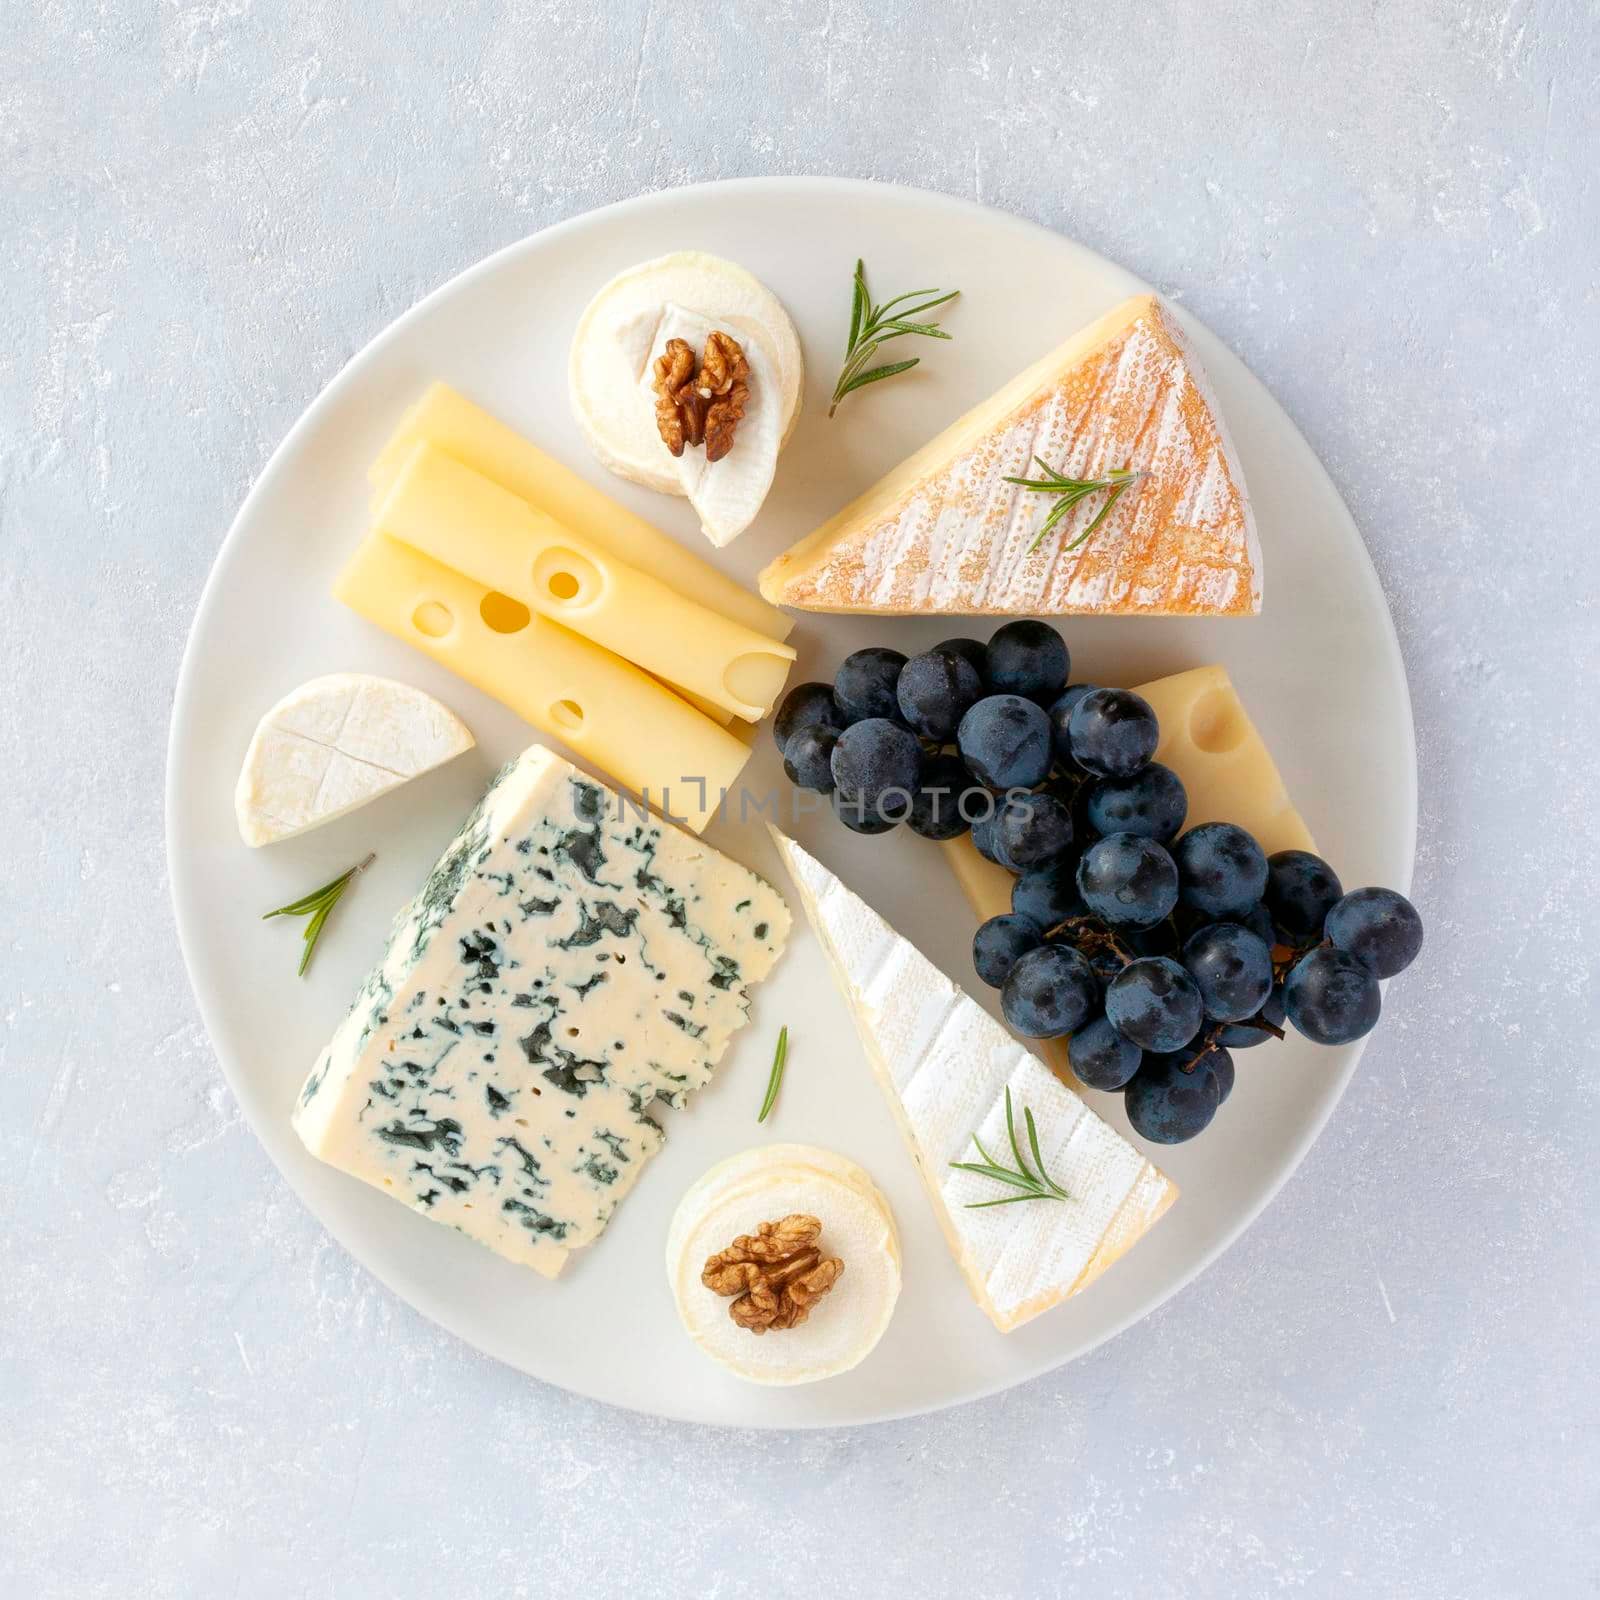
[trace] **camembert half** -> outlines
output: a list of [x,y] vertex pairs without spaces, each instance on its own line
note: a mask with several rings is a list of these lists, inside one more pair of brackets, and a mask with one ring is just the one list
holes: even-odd
[[[1085,1287],[1147,1232],[1176,1198],[1176,1186],[1060,1082],[1055,1075],[838,879],[792,840],[770,829],[853,1015],[865,1051],[901,1128],[957,1263],[979,1305],[1001,1331],[1009,1331]],[[975,1132],[990,1151],[1006,1149],[1005,1098],[1009,1088],[1019,1119],[1024,1106],[1034,1113],[1046,1170],[1072,1194],[1071,1202],[972,1208],[995,1197],[995,1184],[950,1165],[969,1158]]]
[[[827,612],[1059,615],[1066,614],[1218,615],[1256,613],[1261,605],[1262,561],[1240,466],[1204,374],[1176,318],[1152,295],[1132,298],[1075,336],[952,425],[762,573],[760,591],[770,603]],[[1039,541],[1055,497],[1006,482],[1007,477],[1038,477],[1040,459],[1074,479],[1094,478],[1125,467],[1145,474],[1123,492],[1091,538],[1071,548],[1105,506],[1104,494],[1089,495]]]

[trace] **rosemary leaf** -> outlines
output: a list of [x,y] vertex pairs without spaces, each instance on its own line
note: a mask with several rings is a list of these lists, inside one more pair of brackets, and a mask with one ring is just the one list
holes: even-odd
[[844,362],[830,404],[828,415],[832,418],[842,400],[857,389],[903,372],[918,364],[918,358],[869,368],[879,348],[890,340],[912,335],[948,341],[952,336],[934,323],[922,320],[930,312],[952,301],[960,292],[925,289],[913,290],[874,307],[871,301],[863,261],[858,258],[853,279],[851,317]]
[[1072,1200],[1071,1194],[1047,1174],[1040,1147],[1035,1120],[1030,1108],[1023,1107],[1024,1122],[1029,1146],[1037,1172],[1029,1165],[1023,1153],[1016,1126],[1011,1091],[1007,1086],[1005,1100],[1007,1134],[1016,1166],[1014,1170],[1003,1167],[988,1154],[977,1135],[973,1134],[973,1144],[983,1158],[983,1162],[950,1162],[952,1168],[990,1179],[1020,1191],[1014,1194],[968,1204],[966,1208],[976,1209],[1034,1199]]
[[352,881],[372,863],[376,855],[370,852],[365,859],[336,878],[305,896],[263,914],[263,920],[284,916],[305,916],[309,918],[302,932],[303,951],[297,970],[297,976],[304,976],[310,965],[314,951],[329,916]]
[[1008,476],[1003,481],[1022,488],[1055,496],[1055,503],[1029,548],[1030,554],[1038,548],[1066,515],[1085,498],[1098,493],[1107,494],[1104,505],[1083,531],[1063,548],[1066,553],[1078,549],[1093,536],[1127,488],[1148,475],[1144,470],[1135,471],[1125,467],[1114,469],[1097,479],[1074,479],[1036,455],[1034,459],[1044,476],[1039,478]]
[[758,1116],[758,1124],[764,1122],[774,1106],[782,1081],[786,1062],[788,1043],[787,1025],[783,1025],[780,1030],[766,1092]]
[[841,381],[840,393],[841,397],[859,388],[895,375],[919,364],[920,358],[911,358],[900,362],[886,365]]

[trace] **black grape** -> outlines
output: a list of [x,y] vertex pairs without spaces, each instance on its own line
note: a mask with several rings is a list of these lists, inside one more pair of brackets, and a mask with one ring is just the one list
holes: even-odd
[[1172,912],[1179,896],[1179,877],[1176,865],[1163,847],[1151,839],[1128,833],[1111,835],[1088,846],[1078,867],[1078,889],[1092,912],[1114,927],[1144,928],[1161,922]]
[[846,797],[836,788],[829,797],[838,820],[853,831],[866,835],[875,835],[887,832],[904,819],[908,806],[893,810],[888,813],[858,798]]
[[965,713],[958,727],[957,741],[961,756],[976,777],[996,791],[1037,788],[1048,775],[1051,757],[1048,716],[1036,703],[1016,695],[1004,694],[982,698]]
[[1071,1036],[1068,1048],[1069,1063],[1075,1075],[1088,1087],[1106,1092],[1122,1089],[1136,1073],[1144,1057],[1141,1050],[1115,1030],[1104,1015],[1092,1019]]
[[1255,934],[1235,923],[1218,923],[1198,930],[1184,943],[1181,962],[1199,987],[1207,1016],[1215,1021],[1232,1022],[1254,1016],[1270,995],[1273,985],[1272,949]]
[[985,694],[979,672],[961,654],[937,650],[911,658],[900,671],[896,692],[899,715],[914,732],[944,744],[953,740],[963,714]]
[[832,753],[840,735],[837,730],[818,724],[806,724],[794,731],[785,749],[783,764],[784,770],[790,781],[800,787],[819,792],[830,792],[835,786],[831,766]]
[[1237,826],[1222,821],[1198,825],[1178,839],[1173,851],[1181,882],[1181,896],[1184,904],[1214,919],[1245,914],[1262,896],[1267,884],[1268,869],[1266,857],[1253,837]]
[[1157,957],[1136,959],[1111,981],[1106,994],[1106,1015],[1118,1032],[1145,1050],[1163,1052],[1179,1050],[1196,1036],[1203,1022],[1203,1003],[1197,984],[1183,967],[1169,958]]
[[1083,697],[1094,692],[1097,686],[1085,684],[1067,686],[1049,708],[1048,715],[1051,723],[1053,752],[1056,763],[1067,771],[1082,772],[1072,757],[1070,741],[1070,721],[1073,710]]
[[1303,956],[1291,970],[1285,984],[1285,1008],[1289,1022],[1314,1043],[1338,1046],[1361,1038],[1375,1026],[1381,1010],[1381,996],[1376,976],[1358,957],[1342,949],[1324,945]]
[[[1263,1029],[1249,1026],[1249,1019],[1220,1028],[1217,1032],[1218,1042],[1232,1050],[1255,1047],[1273,1040],[1274,1035]],[[1277,983],[1255,1016],[1281,1029],[1285,1022],[1284,990],[1282,983]]]
[[1177,1144],[1195,1137],[1211,1123],[1221,1102],[1221,1083],[1216,1072],[1198,1062],[1191,1054],[1180,1052],[1149,1055],[1124,1091],[1124,1104],[1131,1126],[1142,1137],[1154,1143]]
[[1072,711],[1069,723],[1070,754],[1077,764],[1096,776],[1129,777],[1151,761],[1159,742],[1159,724],[1154,710],[1139,696],[1127,690],[1099,688],[1081,698]]
[[907,659],[903,653],[882,647],[869,647],[854,652],[841,663],[834,681],[833,694],[847,724],[871,718],[901,719],[897,695],[898,679]]
[[1079,952],[1064,945],[1048,944],[1018,957],[1006,978],[1001,993],[1002,1010],[1009,1025],[1020,1034],[1033,1038],[1063,1037],[1079,1028],[1099,1002],[1099,985],[1087,961]]
[[1016,960],[1026,953],[1043,945],[1044,939],[1040,928],[1028,918],[1012,914],[1004,914],[989,919],[978,927],[973,940],[973,962],[976,973],[985,984],[997,988],[1002,986]]
[[1004,801],[999,811],[995,837],[1000,853],[1008,860],[1025,869],[1060,856],[1073,842],[1073,829],[1070,811],[1062,801],[1047,793],[1013,795]]
[[773,735],[781,754],[787,754],[787,742],[800,727],[816,725],[840,731],[846,726],[847,719],[835,700],[832,686],[825,683],[808,682],[793,686],[785,696],[773,721]]
[[873,717],[854,723],[840,734],[831,754],[831,769],[836,788],[848,797],[859,799],[875,809],[883,809],[886,799],[904,795],[904,806],[908,811],[912,792],[919,784],[922,755],[916,736],[907,729],[886,719]]
[[1077,888],[1076,863],[1068,859],[1062,859],[1023,873],[1013,887],[1011,904],[1014,912],[1027,917],[1046,930],[1053,928],[1070,918],[1085,915],[1087,908]]
[[1326,917],[1325,933],[1335,946],[1356,956],[1381,980],[1403,971],[1419,954],[1424,940],[1423,924],[1413,905],[1396,891],[1375,887],[1354,890],[1334,904]]
[[1099,778],[1089,786],[1085,804],[1087,820],[1095,832],[1103,835],[1120,832],[1137,834],[1165,844],[1181,832],[1188,808],[1186,791],[1175,771],[1154,761],[1129,778]]
[[1326,916],[1343,893],[1338,877],[1326,862],[1309,851],[1285,850],[1268,857],[1268,880],[1263,900],[1275,923],[1292,945],[1303,945],[1320,940]]
[[935,651],[955,654],[968,661],[982,678],[986,666],[986,647],[982,642],[971,638],[958,637],[942,641],[933,647]]
[[[978,786],[959,757],[946,753],[924,758],[918,788],[913,792],[908,824],[919,836],[933,840],[945,840],[957,837],[969,829],[969,817],[983,815],[989,803],[988,791]],[[974,797],[974,803],[962,804],[969,795]]]
[[1047,707],[1064,687],[1070,668],[1070,653],[1059,631],[1042,622],[1020,619],[1002,626],[991,638],[987,646],[984,679],[993,692],[1017,694]]

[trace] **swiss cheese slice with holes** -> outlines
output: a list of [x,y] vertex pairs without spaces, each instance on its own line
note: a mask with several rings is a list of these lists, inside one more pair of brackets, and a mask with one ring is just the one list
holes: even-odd
[[[999,1330],[1009,1331],[1086,1287],[1148,1232],[1177,1196],[1176,1186],[1060,1081],[1048,1068],[815,858],[768,825],[849,1006],[868,1060],[899,1124],[952,1253],[976,1301]],[[973,1158],[975,1136],[992,1155],[1009,1151],[1006,1117],[1008,1093],[1020,1127],[1025,1109],[1034,1115],[1044,1168],[1072,1199],[986,1206],[1005,1192],[997,1183],[951,1166]]]
[[[1260,611],[1262,557],[1239,463],[1204,372],[1176,318],[1152,295],[1126,301],[1055,350],[948,428],[763,572],[759,587],[768,602],[822,612],[992,614],[1243,615]],[[1047,533],[1044,525],[1057,499],[1006,480],[1041,477],[1041,462],[1072,479],[1093,479],[1126,468],[1141,475],[1108,504],[1104,492],[1085,496]]]
[[364,674],[332,674],[308,681],[274,705],[261,720],[248,748],[235,791],[236,816],[243,841],[257,847],[300,834],[338,818],[474,747],[473,735],[455,714],[428,694],[395,680]]

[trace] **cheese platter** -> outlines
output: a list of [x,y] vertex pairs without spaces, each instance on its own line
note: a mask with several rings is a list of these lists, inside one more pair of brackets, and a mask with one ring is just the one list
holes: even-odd
[[332,380],[273,456],[224,542],[194,623],[173,712],[167,835],[178,928],[204,1022],[245,1115],[296,1192],[352,1254],[420,1312],[526,1374],[639,1411],[725,1425],[800,1427],[862,1423],[982,1398],[1082,1355],[1174,1294],[1244,1230],[1303,1157],[1355,1069],[1384,992],[1422,945],[1408,889],[1415,835],[1415,759],[1404,673],[1380,587],[1340,496],[1293,424],[1238,359],[1176,302],[1059,234],[966,202],[880,184],[786,178],[710,185],[634,199],[536,234],[461,275],[397,321]]

